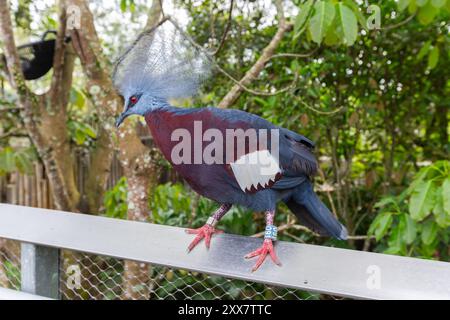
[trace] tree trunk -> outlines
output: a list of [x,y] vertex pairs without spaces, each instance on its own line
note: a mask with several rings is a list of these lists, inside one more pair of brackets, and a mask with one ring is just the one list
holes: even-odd
[[[99,172],[103,172],[102,177],[107,177],[112,156],[111,150],[108,146],[113,144],[113,137],[116,132],[113,120],[119,113],[122,100],[117,94],[109,75],[108,65],[102,53],[100,42],[95,29],[93,17],[86,2],[82,0],[68,0],[69,4],[79,8],[82,28],[72,30],[71,34],[76,52],[80,59],[85,73],[88,78],[88,90],[94,97],[93,101],[99,111],[102,126],[96,149],[92,158],[91,167],[97,174],[97,180]],[[148,200],[148,194],[150,183],[156,175],[157,170],[154,164],[154,159],[157,153],[152,154],[150,150],[142,144],[136,130],[136,123],[131,119],[127,119],[119,130],[119,135],[115,140],[118,151],[118,158],[124,168],[128,184],[128,219],[132,220],[143,221],[149,217]],[[148,266],[139,263],[126,261],[123,285],[123,296],[128,299],[148,298]],[[87,202],[91,208],[99,205],[95,196],[101,184],[90,179],[86,184],[87,194]],[[161,14],[160,1],[153,1],[149,16],[149,20],[146,27],[151,27],[159,21]]]
[[53,76],[50,90],[42,96],[35,95],[27,86],[21,69],[21,65],[14,38],[11,21],[9,4],[8,0],[0,0],[0,35],[4,45],[4,52],[6,59],[7,71],[10,84],[17,94],[20,106],[23,110],[21,115],[24,125],[31,140],[35,146],[45,167],[53,193],[55,205],[59,210],[75,211],[79,198],[79,194],[76,187],[67,128],[67,116],[66,112],[72,80],[74,56],[67,50],[67,46],[64,41],[65,29],[65,16],[64,3],[60,7],[60,27],[57,37],[57,42],[53,66]]
[[[139,221],[143,222],[148,221],[149,217],[148,198],[148,190],[150,182],[150,176],[145,172],[139,173],[127,170],[126,171],[128,190],[128,214],[127,216],[128,220]],[[123,288],[123,298],[136,300],[141,299],[149,299],[149,270],[150,266],[146,264],[133,261],[124,261]]]

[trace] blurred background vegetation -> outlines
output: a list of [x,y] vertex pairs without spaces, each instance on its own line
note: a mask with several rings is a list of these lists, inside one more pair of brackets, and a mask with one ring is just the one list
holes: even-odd
[[[258,76],[230,107],[258,114],[274,123],[305,135],[317,143],[316,153],[320,164],[320,173],[316,178],[316,188],[324,202],[337,214],[352,236],[347,243],[319,237],[299,226],[286,208],[280,206],[275,223],[283,227],[279,232],[281,240],[337,246],[361,250],[450,261],[450,168],[449,117],[450,99],[449,62],[450,0],[385,0],[381,1],[325,0],[282,0],[285,18],[292,26],[284,35],[276,50]],[[220,48],[214,58],[218,66],[197,97],[175,103],[182,106],[217,106],[234,84],[224,71],[239,81],[254,64],[278,30],[280,17],[273,2],[260,0],[246,1],[190,1],[164,1],[164,11],[180,21],[194,40],[208,48]],[[157,183],[148,185],[148,222],[185,227],[200,227],[218,205],[196,195],[172,172],[166,162],[155,156],[158,170],[151,173],[157,178]],[[89,2],[108,67],[145,26],[150,4],[143,0],[97,1]],[[15,172],[32,173],[32,164],[40,159],[23,123],[17,97],[4,76],[0,98],[0,174],[6,178]],[[85,155],[94,152],[101,119],[80,62],[76,61],[67,112],[67,132],[72,148]],[[19,44],[38,39],[44,31],[59,28],[58,7],[50,1],[15,0],[11,2],[15,36]],[[98,212],[106,217],[129,219],[127,177],[120,177],[105,191]],[[262,214],[235,207],[224,218],[220,225],[226,232],[251,236],[263,231],[264,219]],[[50,86],[51,73],[39,80],[26,82],[35,93],[42,93]],[[230,20],[230,4],[233,8]]]

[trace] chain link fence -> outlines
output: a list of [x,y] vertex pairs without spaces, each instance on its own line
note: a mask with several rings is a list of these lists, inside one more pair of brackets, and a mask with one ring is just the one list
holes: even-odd
[[16,290],[20,290],[21,284],[21,275],[20,270],[21,270],[20,247],[20,243],[16,241],[13,241],[0,238],[0,287],[2,287]]
[[[61,299],[91,300],[126,300],[171,299],[191,300],[214,299],[240,299],[247,300],[288,299],[302,300],[309,299],[318,299],[317,295],[298,290],[284,288],[200,273],[160,266],[153,266],[149,264],[65,250],[60,250],[60,293]],[[0,239],[0,286],[16,290],[20,290],[21,285],[20,242],[3,239]]]

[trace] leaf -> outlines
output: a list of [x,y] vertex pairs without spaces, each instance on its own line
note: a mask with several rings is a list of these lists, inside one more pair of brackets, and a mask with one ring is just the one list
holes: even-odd
[[401,253],[402,249],[400,247],[394,246],[395,247],[390,247],[383,251],[384,254],[395,255],[399,255]]
[[76,130],[75,132],[74,139],[77,145],[83,145],[86,139],[86,135],[80,130]]
[[33,159],[31,155],[26,151],[22,150],[23,151],[16,152],[15,157],[14,155],[15,165],[19,171],[19,172],[27,174],[31,174],[33,171],[33,165],[32,161]]
[[253,99],[262,106],[265,107],[269,106],[268,105],[267,101],[266,100],[259,97],[254,97]]
[[426,25],[432,22],[437,14],[439,10],[432,6],[431,3],[427,3],[427,4],[419,9],[419,12],[417,16],[418,19],[421,24]]
[[82,130],[85,134],[94,139],[97,137],[96,133],[92,127],[88,124],[83,124],[82,126]]
[[334,46],[340,44],[342,40],[340,38],[337,32],[337,31],[339,28],[339,21],[335,19],[336,20],[333,20],[332,24],[329,29],[325,36],[324,41],[324,43],[328,46]]
[[388,246],[391,248],[396,248],[392,250],[398,251],[396,252],[399,253],[399,254],[403,252],[405,247],[405,243],[403,237],[403,235],[405,231],[405,225],[404,220],[399,220],[399,222],[396,227],[393,228],[391,232],[389,237]]
[[415,1],[410,1],[408,8],[408,12],[411,14],[412,14],[416,13],[417,9],[417,6]]
[[74,87],[71,88],[70,98],[70,102],[75,106],[81,109],[85,106],[85,102],[86,100],[84,95],[81,91]]
[[414,241],[416,237],[417,231],[417,227],[415,221],[408,215],[406,214],[402,216],[404,220],[405,226],[405,228],[403,238],[406,242],[408,244],[412,244]]
[[396,198],[392,196],[387,196],[385,197],[384,197],[374,205],[374,208],[380,208],[385,206],[389,204],[392,204],[397,205]]
[[435,189],[434,184],[430,181],[420,183],[413,191],[409,203],[409,211],[412,218],[416,221],[421,221],[429,215],[434,205]]
[[431,168],[430,165],[419,170],[419,172],[415,175],[413,180],[409,187],[408,186],[407,193],[409,195],[411,195],[416,188],[418,186],[423,183],[425,178],[427,177],[429,172]]
[[443,210],[444,210],[446,214],[450,216],[450,177],[447,177],[444,181],[442,185],[442,192],[443,206]]
[[398,3],[398,9],[401,11],[403,11],[409,6],[410,0],[399,0]]
[[432,7],[433,5],[435,8],[439,8],[443,7],[446,3],[446,0],[431,0]]
[[428,56],[428,69],[432,70],[433,69],[436,67],[439,60],[439,49],[436,45],[430,52]]
[[421,60],[429,52],[431,45],[431,40],[429,40],[423,45],[419,52],[417,56],[417,60]]
[[294,34],[295,34],[294,38],[296,38],[301,34],[304,29],[307,20],[311,13],[313,6],[314,0],[308,0],[308,1],[300,6],[300,10],[299,13],[296,18],[294,26]]
[[417,6],[421,7],[425,5],[426,3],[427,5],[428,0],[415,0],[417,5]]
[[437,195],[434,208],[433,207],[433,212],[435,217],[436,223],[437,223],[439,227],[444,228],[450,227],[450,214],[446,213],[444,209],[444,200],[446,196],[443,192],[443,187],[440,187],[437,192]]
[[0,170],[6,172],[10,172],[14,171],[15,168],[14,153],[13,149],[10,147],[5,147],[0,153]]
[[125,12],[127,8],[127,0],[121,0],[120,4],[120,8],[122,12]]
[[309,29],[311,36],[312,40],[318,44],[320,44],[329,27],[331,25],[335,15],[335,9],[334,5],[330,2],[322,1],[317,1],[314,6],[315,12],[313,16],[309,21]]
[[343,37],[345,45],[349,46],[353,45],[357,38],[358,26],[356,17],[352,10],[346,6],[341,2],[337,4],[339,21],[342,28]]
[[47,16],[46,21],[47,19],[47,25],[53,29],[56,29],[58,25],[57,21],[56,20],[52,18]]
[[421,238],[423,243],[428,246],[431,245],[436,238],[438,230],[438,225],[432,220],[428,220],[424,225],[422,231]]
[[358,21],[363,28],[367,30],[367,19],[359,8],[359,6],[353,1],[355,0],[344,0],[345,5],[352,9]]
[[369,229],[368,233],[370,234],[374,234],[376,238],[377,241],[381,240],[381,238],[385,235],[392,223],[393,219],[392,214],[388,212],[384,212],[380,214],[379,214],[373,222]]
[[130,12],[134,13],[136,8],[136,6],[134,0],[129,0],[130,2]]

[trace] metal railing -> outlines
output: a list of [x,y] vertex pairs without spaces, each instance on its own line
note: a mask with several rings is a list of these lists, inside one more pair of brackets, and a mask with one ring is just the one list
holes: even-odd
[[368,299],[450,299],[450,263],[279,241],[276,245],[282,268],[266,262],[256,273],[250,271],[254,261],[244,260],[244,255],[260,245],[262,240],[227,234],[216,236],[210,251],[200,246],[188,254],[185,246],[192,238],[180,228],[41,209],[0,204],[0,237],[16,244],[15,253],[10,254],[0,251],[0,264],[5,260],[9,264],[0,270],[6,272],[12,288],[29,293],[52,298],[77,299],[208,299],[212,298],[239,299],[300,299],[317,298],[317,293],[341,297]]
[[49,298],[35,295],[23,292],[10,289],[8,289],[0,287],[0,300],[52,300]]

